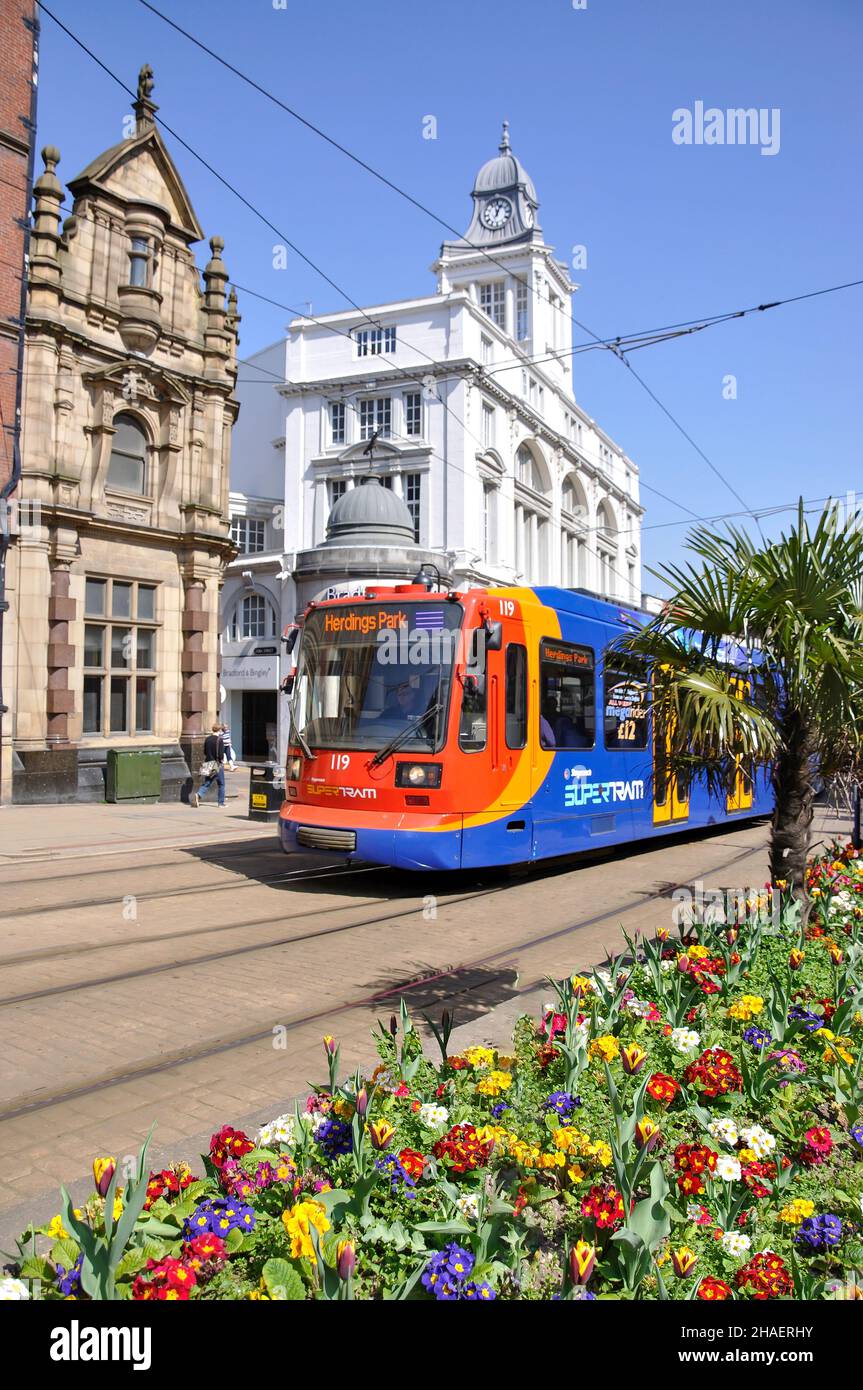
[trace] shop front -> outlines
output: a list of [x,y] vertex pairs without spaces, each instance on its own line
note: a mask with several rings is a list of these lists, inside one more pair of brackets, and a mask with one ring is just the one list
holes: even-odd
[[221,676],[222,694],[221,717],[230,729],[235,756],[239,762],[279,761],[279,645],[275,643],[255,646],[245,655],[223,655]]

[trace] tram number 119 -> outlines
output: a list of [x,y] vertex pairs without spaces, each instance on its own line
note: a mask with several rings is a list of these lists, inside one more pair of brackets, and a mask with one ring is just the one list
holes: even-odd
[[334,771],[343,771],[348,769],[350,765],[350,755],[342,753],[332,753],[330,761],[330,769]]
[[506,617],[514,617],[516,608],[515,602],[511,600],[499,599],[499,607],[501,616]]

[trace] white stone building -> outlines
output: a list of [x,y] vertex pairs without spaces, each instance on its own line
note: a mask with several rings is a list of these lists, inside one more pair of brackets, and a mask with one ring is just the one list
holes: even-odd
[[[255,505],[254,496],[284,497],[283,552],[258,563],[281,572],[281,623],[291,622],[313,594],[301,576],[310,570],[306,555],[324,542],[331,510],[340,497],[372,473],[406,503],[420,547],[440,553],[456,584],[556,585],[585,589],[637,605],[641,599],[638,468],[575,400],[572,385],[570,298],[577,288],[542,236],[534,184],[512,151],[505,124],[498,155],[481,167],[473,187],[473,216],[463,239],[444,243],[434,264],[435,294],[292,321],[285,338],[244,361],[238,391],[243,406],[234,438],[232,480],[236,508]],[[225,625],[230,624],[248,557],[242,555],[230,566],[223,607]]]

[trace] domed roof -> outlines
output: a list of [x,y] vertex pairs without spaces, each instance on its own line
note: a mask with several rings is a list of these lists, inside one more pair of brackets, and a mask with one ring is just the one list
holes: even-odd
[[532,180],[516,156],[512,153],[509,140],[509,122],[504,120],[501,143],[498,156],[486,162],[478,172],[473,189],[474,195],[484,195],[497,190],[511,189],[519,185],[523,186],[529,200],[534,204],[538,203],[535,187]]
[[390,489],[382,486],[377,477],[372,476],[345,492],[334,504],[327,525],[325,545],[405,546],[415,544],[413,519],[405,502]]

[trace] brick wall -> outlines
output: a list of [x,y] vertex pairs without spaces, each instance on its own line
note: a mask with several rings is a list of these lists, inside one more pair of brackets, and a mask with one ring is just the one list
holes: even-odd
[[0,435],[0,490],[11,474],[17,401],[18,361],[25,240],[24,222],[28,214],[27,185],[31,145],[36,135],[29,129],[36,29],[35,0],[0,0],[0,198],[0,409],[2,413],[2,431]]

